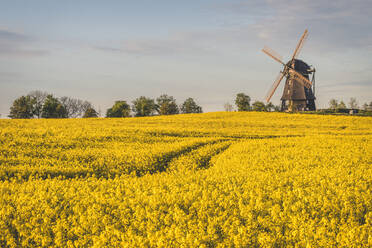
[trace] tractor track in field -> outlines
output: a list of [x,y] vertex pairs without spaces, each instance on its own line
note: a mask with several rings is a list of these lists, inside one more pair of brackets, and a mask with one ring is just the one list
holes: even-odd
[[[177,152],[171,152],[157,158],[155,163],[150,168],[152,169],[141,169],[135,166],[129,167],[126,171],[121,173],[116,171],[105,170],[105,168],[85,168],[81,170],[77,170],[73,168],[51,168],[44,170],[38,171],[37,168],[30,168],[20,173],[16,170],[18,166],[12,166],[2,170],[0,177],[0,181],[5,181],[14,178],[15,180],[26,181],[32,178],[47,179],[58,178],[62,180],[66,179],[83,178],[92,177],[110,179],[124,175],[132,175],[136,177],[141,177],[148,174],[153,175],[164,172],[170,172],[170,165],[181,158],[191,156],[209,146],[217,145],[223,143],[227,144],[211,152],[210,154],[205,154],[195,162],[193,162],[194,170],[207,169],[211,167],[211,161],[215,156],[219,155],[229,149],[231,145],[235,144],[244,140],[259,139],[291,138],[298,137],[303,137],[306,135],[288,135],[278,136],[274,135],[262,136],[256,135],[258,136],[223,136],[219,139],[211,141],[199,142],[193,145],[187,147]],[[164,136],[169,136],[168,132],[161,135]],[[206,135],[205,138],[210,138],[211,136]],[[158,132],[156,136],[160,136]],[[194,136],[186,136],[190,138]],[[204,136],[196,136],[200,138]],[[171,168],[172,171],[175,168]]]
[[[172,172],[181,169],[176,167],[177,164],[182,164],[185,158],[192,166],[194,170],[206,169],[210,167],[210,162],[212,158],[223,152],[228,149],[233,142],[232,140],[224,140],[217,142],[209,143],[203,146],[177,157],[170,161],[168,165],[169,172]],[[217,146],[217,149],[214,150],[210,153],[205,154],[201,156],[196,156],[194,157],[192,156],[196,154],[211,145]],[[218,145],[223,145],[219,148]],[[191,169],[189,168],[189,170],[193,170]],[[183,168],[184,169],[187,167]]]
[[[154,174],[167,171],[171,162],[172,161],[183,155],[191,153],[197,150],[210,144],[215,144],[221,142],[223,142],[223,140],[216,140],[214,141],[206,142],[202,142],[198,143],[195,145],[188,147],[185,148],[175,154],[170,155],[172,156],[165,155],[166,158],[161,160],[163,161],[163,162],[155,167],[153,170],[149,171],[150,174]],[[142,175],[138,175],[136,176],[140,176]]]

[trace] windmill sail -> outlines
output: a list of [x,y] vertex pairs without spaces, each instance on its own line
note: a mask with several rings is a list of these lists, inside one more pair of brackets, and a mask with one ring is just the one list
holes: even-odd
[[301,37],[299,42],[296,47],[296,48],[292,56],[291,60],[297,59],[298,55],[301,50],[308,35],[308,30],[306,29]]
[[272,86],[266,96],[266,98],[267,104],[269,102],[272,96],[279,85],[281,81],[285,75],[283,72],[279,72],[281,73],[277,76],[277,78],[274,82]]
[[285,65],[282,61],[282,57],[277,53],[273,50],[266,46],[261,50],[269,56],[271,57],[278,62],[284,65]]

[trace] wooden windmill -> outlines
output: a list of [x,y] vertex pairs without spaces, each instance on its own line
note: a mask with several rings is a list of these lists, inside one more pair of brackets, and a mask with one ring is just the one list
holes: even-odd
[[[290,60],[286,63],[282,62],[281,56],[274,52],[271,48],[265,47],[262,51],[284,66],[283,71],[281,71],[268,93],[266,97],[266,101],[269,102],[275,91],[284,77],[286,78],[283,94],[281,98],[281,110],[290,112],[303,111],[311,111],[316,110],[315,103],[315,68],[310,66],[302,60],[297,59],[299,53],[308,35],[308,31],[305,30]],[[312,75],[312,81],[309,80],[311,73]]]

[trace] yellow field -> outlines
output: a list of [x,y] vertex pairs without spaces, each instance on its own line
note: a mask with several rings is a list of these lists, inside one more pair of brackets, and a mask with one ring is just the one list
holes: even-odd
[[245,113],[213,113],[141,118],[108,119],[14,120],[0,120],[0,247],[6,247],[191,247],[372,247],[372,117],[331,116],[249,112]]

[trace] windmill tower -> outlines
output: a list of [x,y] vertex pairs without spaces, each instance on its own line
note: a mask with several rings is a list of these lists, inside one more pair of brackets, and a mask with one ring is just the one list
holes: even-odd
[[[264,47],[262,51],[284,66],[283,71],[280,72],[277,78],[266,96],[266,100],[268,103],[278,87],[283,78],[286,77],[286,80],[282,97],[281,98],[281,110],[290,112],[303,111],[311,111],[316,110],[315,103],[315,68],[310,66],[302,60],[297,59],[299,53],[308,35],[308,31],[306,29],[303,35],[302,35],[298,44],[292,56],[291,60],[286,63],[283,62],[281,56],[268,47]],[[312,74],[312,81],[309,80]]]

